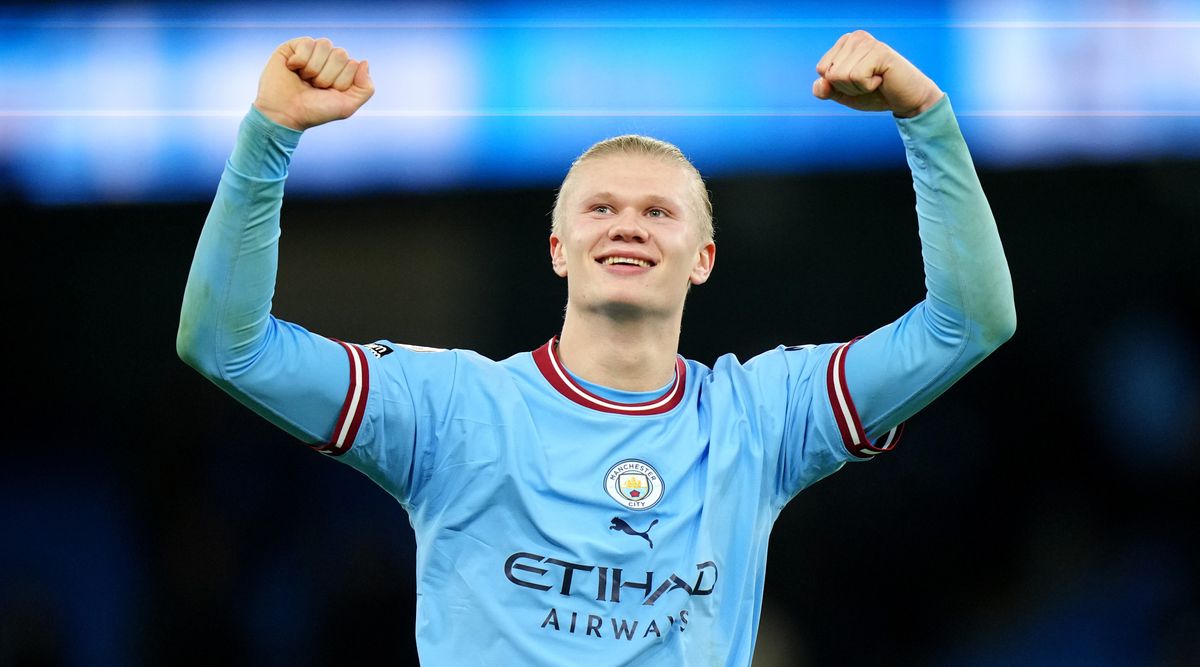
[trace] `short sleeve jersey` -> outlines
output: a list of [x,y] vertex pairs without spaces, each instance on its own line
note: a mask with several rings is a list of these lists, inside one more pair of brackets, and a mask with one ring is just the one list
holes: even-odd
[[425,664],[635,664],[649,659],[661,664],[746,664],[750,662],[762,599],[769,532],[781,508],[799,491],[850,461],[892,448],[899,437],[899,427],[868,443],[844,382],[845,345],[780,347],[741,364],[732,354],[721,357],[713,368],[678,358],[674,380],[660,391],[635,393],[606,389],[577,379],[561,364],[554,342],[496,363],[471,352],[438,350],[381,342],[363,346],[343,344],[350,361],[350,388],[331,442],[320,447],[371,477],[407,507],[418,540],[418,648]]

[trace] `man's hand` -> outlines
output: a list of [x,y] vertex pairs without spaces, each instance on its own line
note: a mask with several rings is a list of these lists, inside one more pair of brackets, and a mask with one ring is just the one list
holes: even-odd
[[298,37],[281,44],[271,56],[261,75],[255,105],[265,116],[279,124],[301,131],[327,122],[347,118],[357,111],[374,93],[374,86],[369,75],[368,62],[351,60],[344,49],[334,47],[330,40]]
[[874,111],[891,110],[896,117],[912,117],[928,109],[941,99],[943,93],[932,80],[894,50],[865,31],[859,30],[842,36],[817,64],[816,70],[820,76],[813,82],[813,94],[820,99],[831,99],[855,110]]

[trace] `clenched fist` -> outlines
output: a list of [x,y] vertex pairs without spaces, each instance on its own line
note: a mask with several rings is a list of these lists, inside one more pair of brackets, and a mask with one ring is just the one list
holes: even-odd
[[912,117],[928,109],[941,99],[943,93],[932,80],[894,50],[865,31],[859,30],[842,36],[817,64],[816,70],[820,76],[813,82],[813,94],[820,99],[831,99],[855,110],[876,111],[891,110],[896,117]]
[[350,59],[345,49],[334,47],[330,40],[298,37],[281,44],[271,56],[261,75],[255,106],[271,120],[296,130],[304,130],[330,121],[349,118],[375,93],[367,62]]

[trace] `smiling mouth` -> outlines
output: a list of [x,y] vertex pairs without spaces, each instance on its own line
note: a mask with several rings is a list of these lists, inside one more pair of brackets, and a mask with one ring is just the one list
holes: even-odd
[[617,256],[609,256],[595,261],[605,266],[622,265],[636,266],[646,268],[650,268],[654,266],[652,262],[636,258]]

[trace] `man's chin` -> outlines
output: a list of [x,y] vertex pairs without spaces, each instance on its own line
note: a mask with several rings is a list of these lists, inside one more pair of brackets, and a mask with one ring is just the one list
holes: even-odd
[[612,299],[596,305],[588,310],[615,321],[636,321],[651,318],[659,318],[669,315],[663,308],[654,306],[643,301]]
[[599,309],[600,313],[610,319],[617,321],[631,321],[643,319],[649,314],[643,304],[629,302],[616,301],[603,304]]

